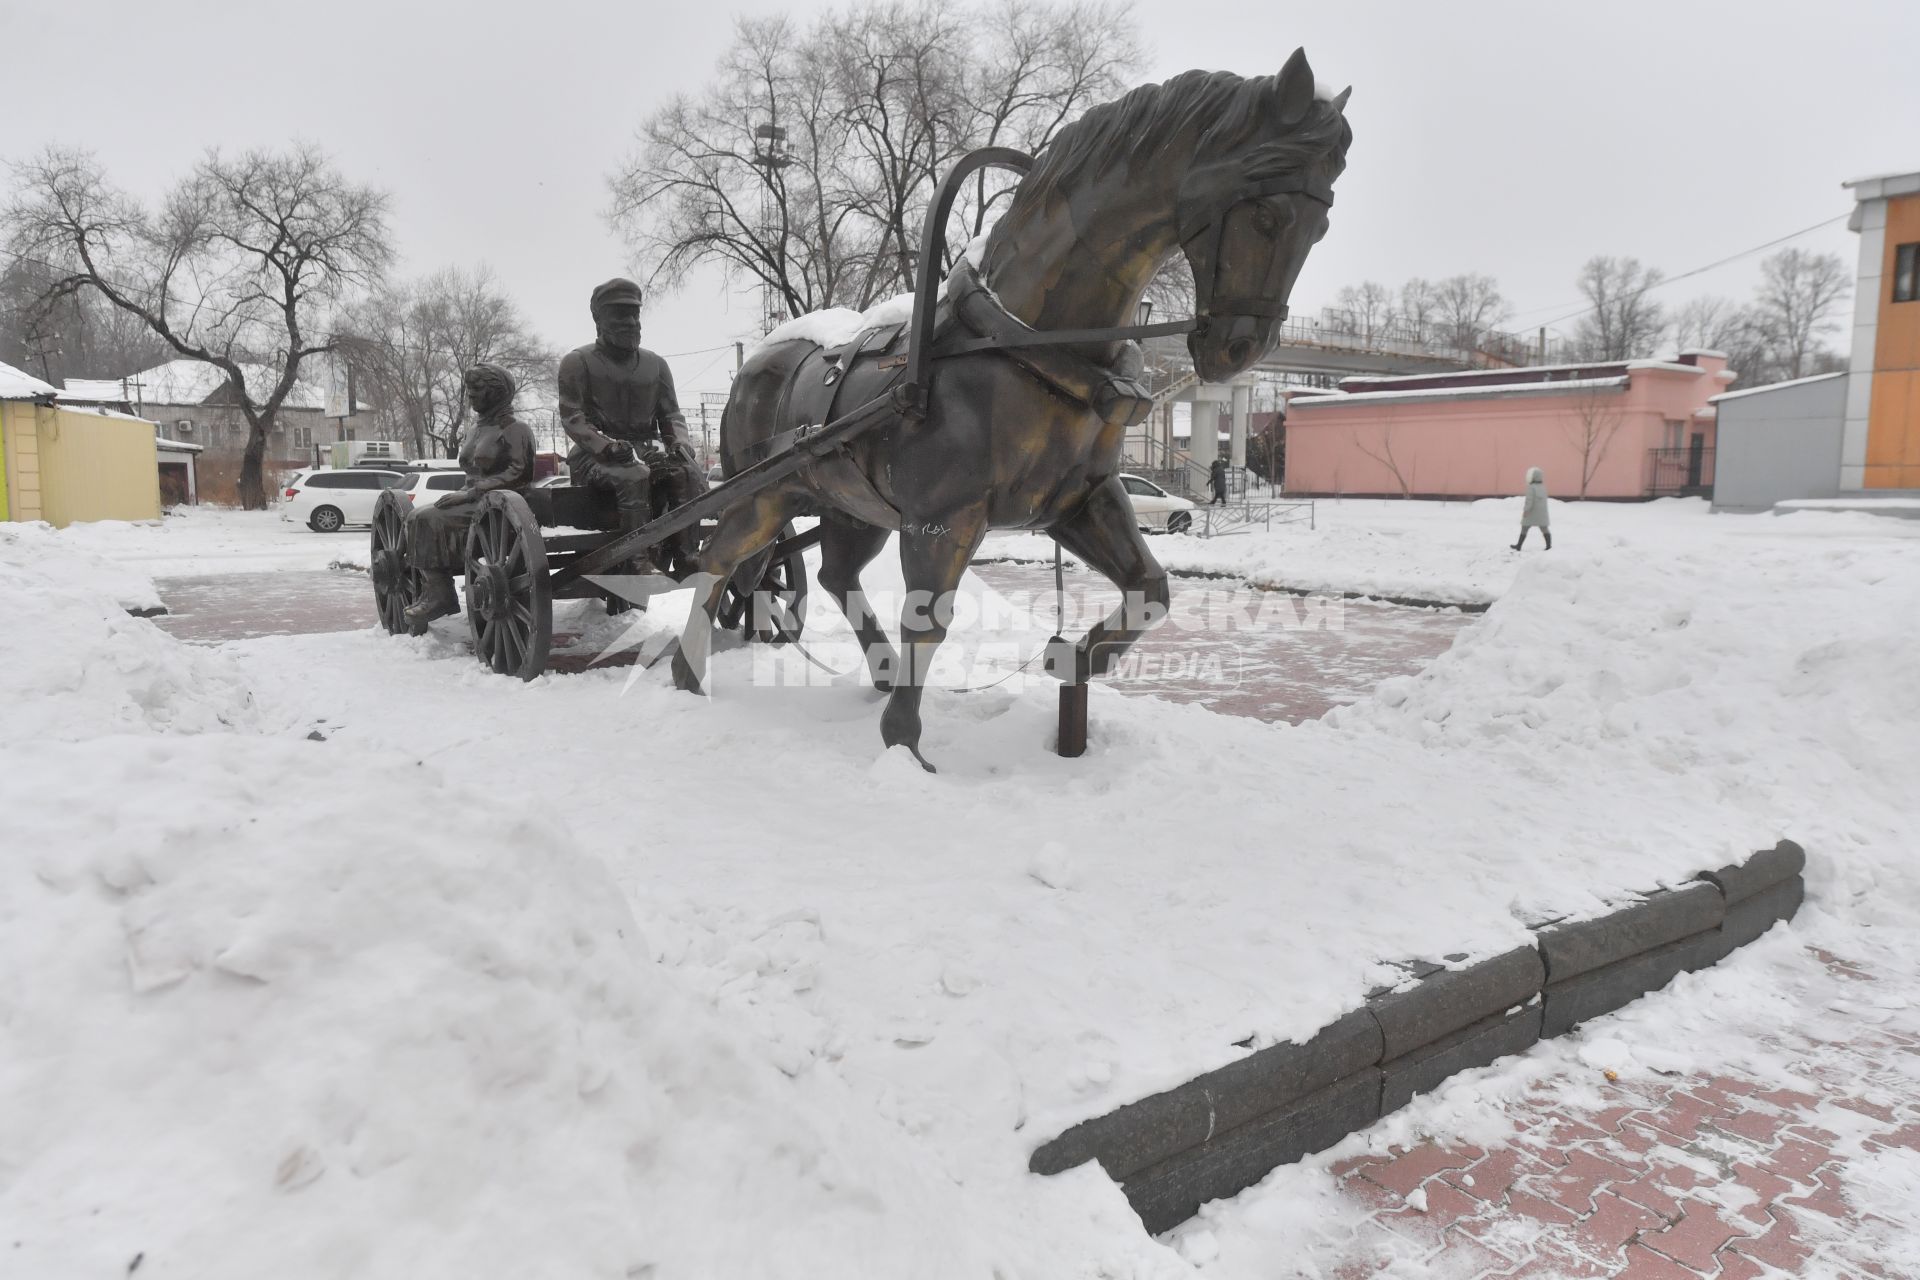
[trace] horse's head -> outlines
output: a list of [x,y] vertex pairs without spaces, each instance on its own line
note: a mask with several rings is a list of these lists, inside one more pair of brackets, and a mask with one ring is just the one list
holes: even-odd
[[1197,324],[1187,341],[1197,374],[1205,381],[1222,381],[1247,370],[1272,349],[1286,316],[1289,293],[1312,246],[1325,234],[1333,196],[1331,184],[1343,168],[1351,134],[1342,112],[1350,89],[1330,100],[1319,98],[1304,50],[1296,50],[1276,76],[1245,81],[1240,102],[1201,137],[1194,165],[1180,183],[1176,212],[1178,235],[1195,283]]

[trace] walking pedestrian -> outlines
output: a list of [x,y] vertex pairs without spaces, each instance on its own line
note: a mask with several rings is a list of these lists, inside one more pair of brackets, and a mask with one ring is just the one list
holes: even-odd
[[1529,468],[1527,475],[1527,484],[1522,516],[1520,535],[1511,549],[1520,550],[1530,529],[1538,528],[1544,540],[1546,549],[1551,550],[1552,540],[1549,525],[1548,497],[1541,467]]
[[1213,496],[1211,505],[1223,505],[1227,503],[1228,465],[1224,458],[1216,458],[1211,465],[1210,474]]

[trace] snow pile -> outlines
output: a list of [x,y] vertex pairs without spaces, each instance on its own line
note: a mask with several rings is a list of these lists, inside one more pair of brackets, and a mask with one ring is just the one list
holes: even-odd
[[136,730],[195,732],[245,725],[253,714],[250,690],[230,661],[176,641],[145,620],[128,616],[119,598],[128,590],[128,575],[61,546],[44,526],[0,532],[0,599],[7,601],[8,659],[0,665],[0,701],[6,704],[8,737],[17,742],[83,739],[106,733]]
[[[9,787],[36,797],[0,870],[0,1148],[7,1155],[0,1207],[20,1275],[122,1274],[137,1254],[167,1274],[204,1276],[988,1274],[992,1239],[969,1227],[961,1194],[888,1123],[849,1108],[824,1081],[792,1083],[710,1009],[685,999],[650,960],[618,887],[554,820],[505,789],[485,797],[403,757],[355,758],[314,742],[221,736],[166,740],[120,737],[9,753]],[[314,781],[333,802],[281,805],[294,778]],[[401,799],[433,793],[430,840]],[[156,787],[156,774],[198,779],[194,789]]]
[[842,308],[830,308],[801,315],[778,326],[761,339],[753,351],[784,341],[807,341],[823,347],[834,347],[850,341],[864,330],[907,322],[911,319],[914,294],[906,293],[878,302],[863,312]]
[[57,574],[62,580],[107,596],[125,610],[157,610],[163,605],[151,577],[103,549],[95,552],[80,545],[81,529],[109,527],[140,531],[136,536],[150,536],[154,526],[151,521],[143,525],[124,522],[76,526],[60,531],[44,521],[0,523],[0,564],[36,567],[44,574]]

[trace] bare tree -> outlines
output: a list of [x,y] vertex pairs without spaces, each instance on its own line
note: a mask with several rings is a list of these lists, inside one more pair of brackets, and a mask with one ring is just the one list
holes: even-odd
[[1441,311],[1437,288],[1432,282],[1415,276],[1403,284],[1398,297],[1397,312],[1401,322],[1415,340],[1425,342]]
[[[924,213],[937,180],[960,154],[993,142],[1038,151],[1062,126],[1121,89],[1139,56],[1126,9],[1090,0],[1003,0],[993,9],[943,8],[897,0],[869,0],[846,11],[828,13],[804,31],[792,18],[742,20],[710,86],[699,95],[678,97],[642,123],[639,154],[611,178],[611,223],[626,241],[640,273],[664,287],[678,286],[696,266],[713,265],[763,283],[784,316],[840,305],[857,309],[912,287]],[[960,215],[970,232],[982,230],[1011,183],[983,176]]]
[[470,272],[451,267],[417,281],[388,284],[348,312],[342,323],[341,347],[387,425],[411,440],[415,456],[458,456],[469,414],[462,376],[477,363],[492,363],[507,369],[522,386],[549,379],[558,357],[533,336],[514,302],[504,294],[485,266]]
[[1494,278],[1485,274],[1468,273],[1446,278],[1433,286],[1436,318],[1455,345],[1465,350],[1475,350],[1483,336],[1504,320],[1511,311]]
[[1665,279],[1662,272],[1631,257],[1616,258],[1602,255],[1590,259],[1581,270],[1577,283],[1590,308],[1579,318],[1574,342],[1582,360],[1615,361],[1652,355],[1666,329],[1663,307],[1648,294]]
[[1722,297],[1708,295],[1691,299],[1674,312],[1672,330],[1675,343],[1680,350],[1704,348],[1727,356],[1728,368],[1737,375],[1737,382],[1759,384],[1776,380],[1775,359],[1755,309]]
[[1580,458],[1579,498],[1583,500],[1624,420],[1617,398],[1603,388],[1586,388],[1571,398],[1568,415],[1561,423],[1563,433]]
[[1755,305],[1756,321],[1780,363],[1780,375],[1791,380],[1814,372],[1819,335],[1839,328],[1835,316],[1851,289],[1844,262],[1836,254],[1817,254],[1797,248],[1785,248],[1763,261],[1762,278]]
[[1389,472],[1400,489],[1402,498],[1410,498],[1414,479],[1415,465],[1410,463],[1404,469],[1394,453],[1394,427],[1390,421],[1378,430],[1379,442],[1377,448],[1370,448],[1356,436],[1355,445],[1364,454],[1378,463]]
[[165,343],[141,322],[90,293],[49,296],[60,274],[53,266],[28,259],[16,259],[0,272],[0,360],[33,370],[50,382],[76,377],[104,378],[122,376],[166,360],[172,353]]
[[1377,332],[1389,326],[1394,318],[1393,304],[1395,295],[1388,287],[1373,281],[1364,281],[1358,286],[1345,286],[1335,295],[1335,307],[1349,315],[1353,330],[1370,343]]
[[[251,151],[232,159],[210,150],[153,211],[112,186],[90,153],[54,148],[12,167],[17,192],[0,212],[0,226],[11,252],[57,268],[43,302],[89,292],[138,320],[181,356],[210,363],[223,371],[249,428],[237,493],[248,509],[265,506],[261,459],[279,407],[296,384],[302,360],[336,348],[324,321],[347,290],[371,285],[390,258],[384,194],[347,182],[319,149],[301,144],[285,152]],[[242,366],[257,361],[270,366],[271,385],[248,387]]]

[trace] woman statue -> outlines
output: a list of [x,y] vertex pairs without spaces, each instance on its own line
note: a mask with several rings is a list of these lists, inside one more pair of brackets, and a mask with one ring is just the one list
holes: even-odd
[[1546,549],[1551,550],[1552,541],[1549,526],[1548,498],[1541,468],[1533,467],[1527,472],[1527,484],[1520,535],[1512,549],[1520,550],[1530,529],[1539,528],[1545,543]]
[[527,490],[533,484],[535,443],[531,430],[511,413],[516,384],[510,374],[499,366],[482,363],[465,370],[463,381],[468,401],[477,418],[467,435],[458,459],[467,478],[467,486],[409,514],[407,529],[408,563],[422,574],[421,596],[404,610],[407,623],[416,628],[460,610],[452,575],[464,567],[466,532],[477,513],[481,495],[496,489]]

